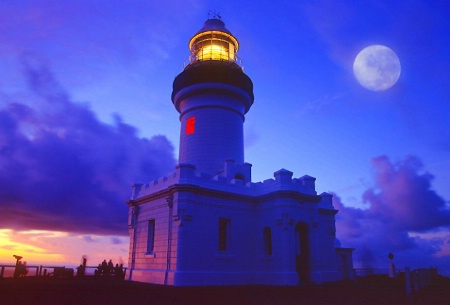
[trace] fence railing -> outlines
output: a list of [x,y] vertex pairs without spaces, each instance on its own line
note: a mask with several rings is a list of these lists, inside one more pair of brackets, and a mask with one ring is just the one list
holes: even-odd
[[[40,277],[52,276],[57,277],[70,277],[76,275],[81,275],[76,268],[61,266],[30,265],[20,265],[20,270],[18,271],[16,265],[0,265],[0,278],[17,277],[27,277],[31,276]],[[98,266],[85,266],[82,275],[87,276],[115,275],[119,275],[116,271],[106,272],[98,272]],[[126,272],[127,268],[123,267],[120,271],[120,276],[124,276]]]
[[213,61],[228,62],[237,64],[244,72],[244,67],[243,62],[240,57],[236,55],[230,56],[217,57],[212,54],[207,54],[201,55],[199,58],[198,54],[191,53],[184,61],[183,64],[183,69],[192,64],[195,65],[193,64],[204,62]]
[[[355,275],[358,277],[360,277],[372,275],[380,275],[384,274],[388,275],[389,273],[389,269],[387,268],[381,269],[383,268],[356,268],[358,269],[354,269]],[[399,269],[395,270],[398,272],[403,272],[403,270],[397,270]]]

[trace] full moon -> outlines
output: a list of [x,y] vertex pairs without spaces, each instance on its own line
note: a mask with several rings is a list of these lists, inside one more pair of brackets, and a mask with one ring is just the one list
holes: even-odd
[[354,61],[353,68],[354,74],[359,83],[366,88],[373,91],[381,91],[386,90],[393,86],[397,81],[401,72],[401,67],[399,59],[394,51],[387,47],[382,45],[371,45],[359,52]]

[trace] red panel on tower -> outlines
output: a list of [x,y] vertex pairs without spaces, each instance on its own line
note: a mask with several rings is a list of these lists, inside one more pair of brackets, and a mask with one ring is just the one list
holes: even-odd
[[186,120],[186,133],[187,135],[192,134],[194,134],[195,130],[195,117],[191,117]]

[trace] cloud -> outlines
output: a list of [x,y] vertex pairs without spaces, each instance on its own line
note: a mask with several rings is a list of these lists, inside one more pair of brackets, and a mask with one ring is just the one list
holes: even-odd
[[364,193],[363,198],[368,205],[367,209],[347,207],[343,204],[338,196],[334,196],[333,206],[340,211],[336,217],[336,222],[338,237],[342,245],[355,248],[355,265],[359,267],[382,268],[388,266],[387,254],[391,251],[395,255],[397,263],[402,266],[419,267],[441,266],[446,269],[450,269],[450,255],[448,255],[448,242],[450,235],[448,228],[450,224],[450,208],[446,201],[431,189],[432,175],[422,171],[423,165],[418,158],[410,156],[403,159],[396,163],[391,162],[385,155],[373,159],[372,163],[375,177],[375,185]]
[[81,237],[83,238],[82,239],[86,242],[91,243],[95,243],[99,241],[92,236],[90,235],[85,235]]
[[119,115],[115,115],[115,123],[111,125],[100,122],[87,105],[72,101],[69,95],[57,82],[46,64],[31,55],[23,57],[24,74],[32,94],[27,101],[17,101],[17,97],[0,93],[1,104],[5,106],[0,109],[0,223],[2,228],[52,230],[96,234],[126,235],[127,206],[123,203],[129,196],[131,183],[142,181],[148,181],[173,171],[175,164],[173,146],[165,136],[157,135],[150,139],[138,137],[136,128],[122,121]]
[[344,97],[344,93],[338,92],[340,93],[335,93],[330,95],[326,95],[316,99],[308,102],[295,112],[295,116],[298,117],[302,116],[307,115],[321,116],[329,110],[331,106],[340,101]]
[[364,199],[372,205],[368,212],[370,216],[378,217],[392,221],[391,227],[395,229],[421,232],[443,226],[450,225],[450,210],[444,199],[431,189],[431,183],[433,176],[428,173],[419,173],[423,166],[419,159],[412,157],[408,157],[394,165],[385,156],[373,159],[373,165],[376,171],[377,183],[379,190],[373,189],[368,190],[364,195]]
[[251,125],[250,126],[246,124],[244,127],[245,129],[244,128],[245,137],[244,135],[245,141],[244,146],[245,144],[245,149],[248,149],[254,146],[259,140],[259,135]]
[[119,245],[123,244],[123,242],[120,238],[116,237],[112,237],[111,239],[111,243],[115,245]]

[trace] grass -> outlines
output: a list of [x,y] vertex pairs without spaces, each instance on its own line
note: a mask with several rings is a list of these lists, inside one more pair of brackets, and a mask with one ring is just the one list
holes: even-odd
[[168,304],[191,305],[212,304],[216,305],[229,304],[261,305],[320,304],[362,304],[366,305],[375,304],[403,304],[407,303],[415,305],[424,304],[440,305],[449,303],[450,297],[450,280],[446,278],[441,278],[432,285],[415,294],[412,300],[407,298],[403,281],[399,280],[392,280],[382,277],[372,277],[361,278],[354,282],[329,283],[321,285],[309,285],[296,287],[262,286],[234,286],[178,287],[164,286],[111,279],[100,279],[92,277],[63,279],[27,277],[18,279],[8,278],[0,279],[0,304],[5,305],[13,304],[17,305],[28,304],[44,305],[49,304],[79,305],[84,304],[105,305],[134,304],[132,305],[149,304],[164,305]]

